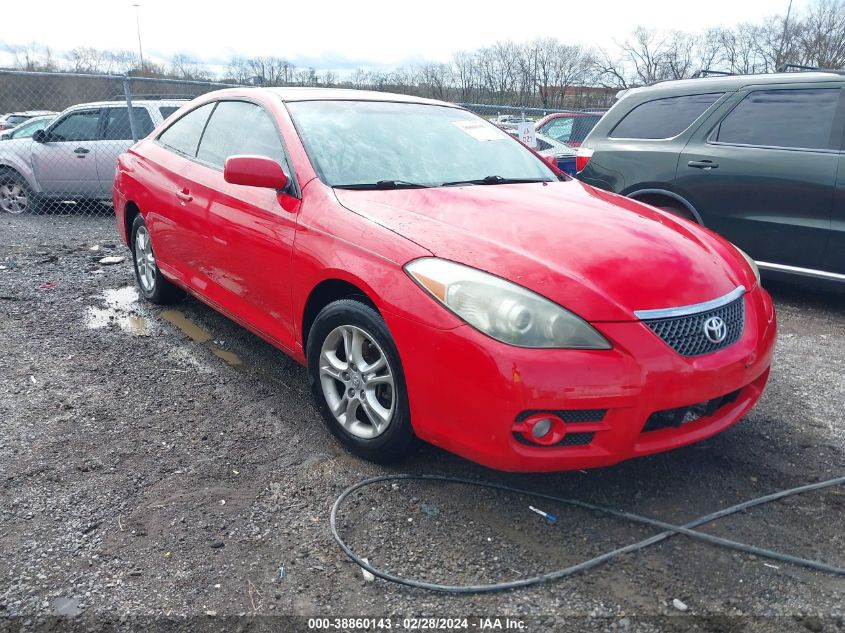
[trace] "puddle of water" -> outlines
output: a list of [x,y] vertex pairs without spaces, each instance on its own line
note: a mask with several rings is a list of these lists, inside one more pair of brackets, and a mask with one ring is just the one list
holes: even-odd
[[214,354],[216,356],[220,358],[229,364],[235,366],[241,365],[242,363],[241,359],[234,353],[230,351],[224,350],[220,348],[215,346],[211,346],[211,350]]
[[210,334],[187,318],[181,311],[175,310],[165,310],[161,312],[162,318],[174,325],[194,341],[200,343],[204,343],[212,339]]
[[[161,317],[175,326],[195,342],[200,343],[207,343],[212,340],[211,334],[192,321],[182,312],[178,310],[165,310],[161,312]],[[232,366],[238,366],[242,365],[242,361],[238,355],[233,352],[223,349],[213,343],[208,346],[212,353],[216,356]]]
[[118,289],[111,289],[104,292],[103,295],[107,308],[88,307],[87,312],[86,326],[91,329],[100,329],[109,326],[113,323],[118,325],[122,331],[134,336],[149,336],[152,331],[152,324],[146,316],[137,314],[139,296],[135,288],[129,286]]

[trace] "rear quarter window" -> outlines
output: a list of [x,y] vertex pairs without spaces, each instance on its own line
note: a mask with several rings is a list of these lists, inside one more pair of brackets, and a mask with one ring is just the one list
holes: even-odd
[[685,130],[714,103],[721,97],[723,93],[704,94],[673,97],[658,99],[640,104],[631,110],[614,128],[609,135],[610,138],[652,139],[668,139],[676,136]]
[[815,89],[777,89],[751,92],[726,116],[717,129],[715,139],[718,143],[787,148],[816,149],[839,149],[839,140],[834,130],[834,123],[841,92],[840,88],[819,88]]

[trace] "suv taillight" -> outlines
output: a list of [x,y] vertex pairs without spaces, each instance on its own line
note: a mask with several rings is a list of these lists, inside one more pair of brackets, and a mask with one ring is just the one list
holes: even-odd
[[593,149],[581,146],[577,149],[576,158],[576,172],[580,172],[586,167],[593,155]]

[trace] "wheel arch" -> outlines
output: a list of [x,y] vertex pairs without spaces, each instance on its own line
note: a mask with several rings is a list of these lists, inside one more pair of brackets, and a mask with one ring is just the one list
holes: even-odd
[[123,223],[128,246],[132,248],[132,236],[131,234],[132,226],[136,217],[141,214],[140,207],[133,200],[128,200],[124,206],[124,214]]
[[705,226],[701,216],[694,206],[685,198],[679,194],[665,189],[655,188],[645,188],[625,193],[626,197],[654,206],[661,207],[660,201],[668,203],[668,206],[675,206],[687,211],[695,222],[703,226]]
[[0,161],[0,173],[7,172],[13,172],[25,180],[32,192],[36,193],[40,193],[41,189],[31,173],[25,169],[21,169],[21,167],[13,162],[5,161]]
[[359,280],[340,274],[335,274],[323,279],[312,288],[308,295],[302,308],[301,337],[303,351],[307,353],[307,342],[310,331],[316,317],[323,308],[335,301],[346,298],[357,298],[380,314],[381,312],[369,289]]

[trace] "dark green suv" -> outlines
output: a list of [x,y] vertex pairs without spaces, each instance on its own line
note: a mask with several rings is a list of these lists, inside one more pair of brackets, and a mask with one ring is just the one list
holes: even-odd
[[845,75],[838,72],[808,72],[712,77],[664,82],[624,92],[583,143],[578,156],[579,178],[588,184],[646,202],[698,222],[725,236],[756,259],[761,270],[845,282],[845,155],[843,149],[845,118]]

